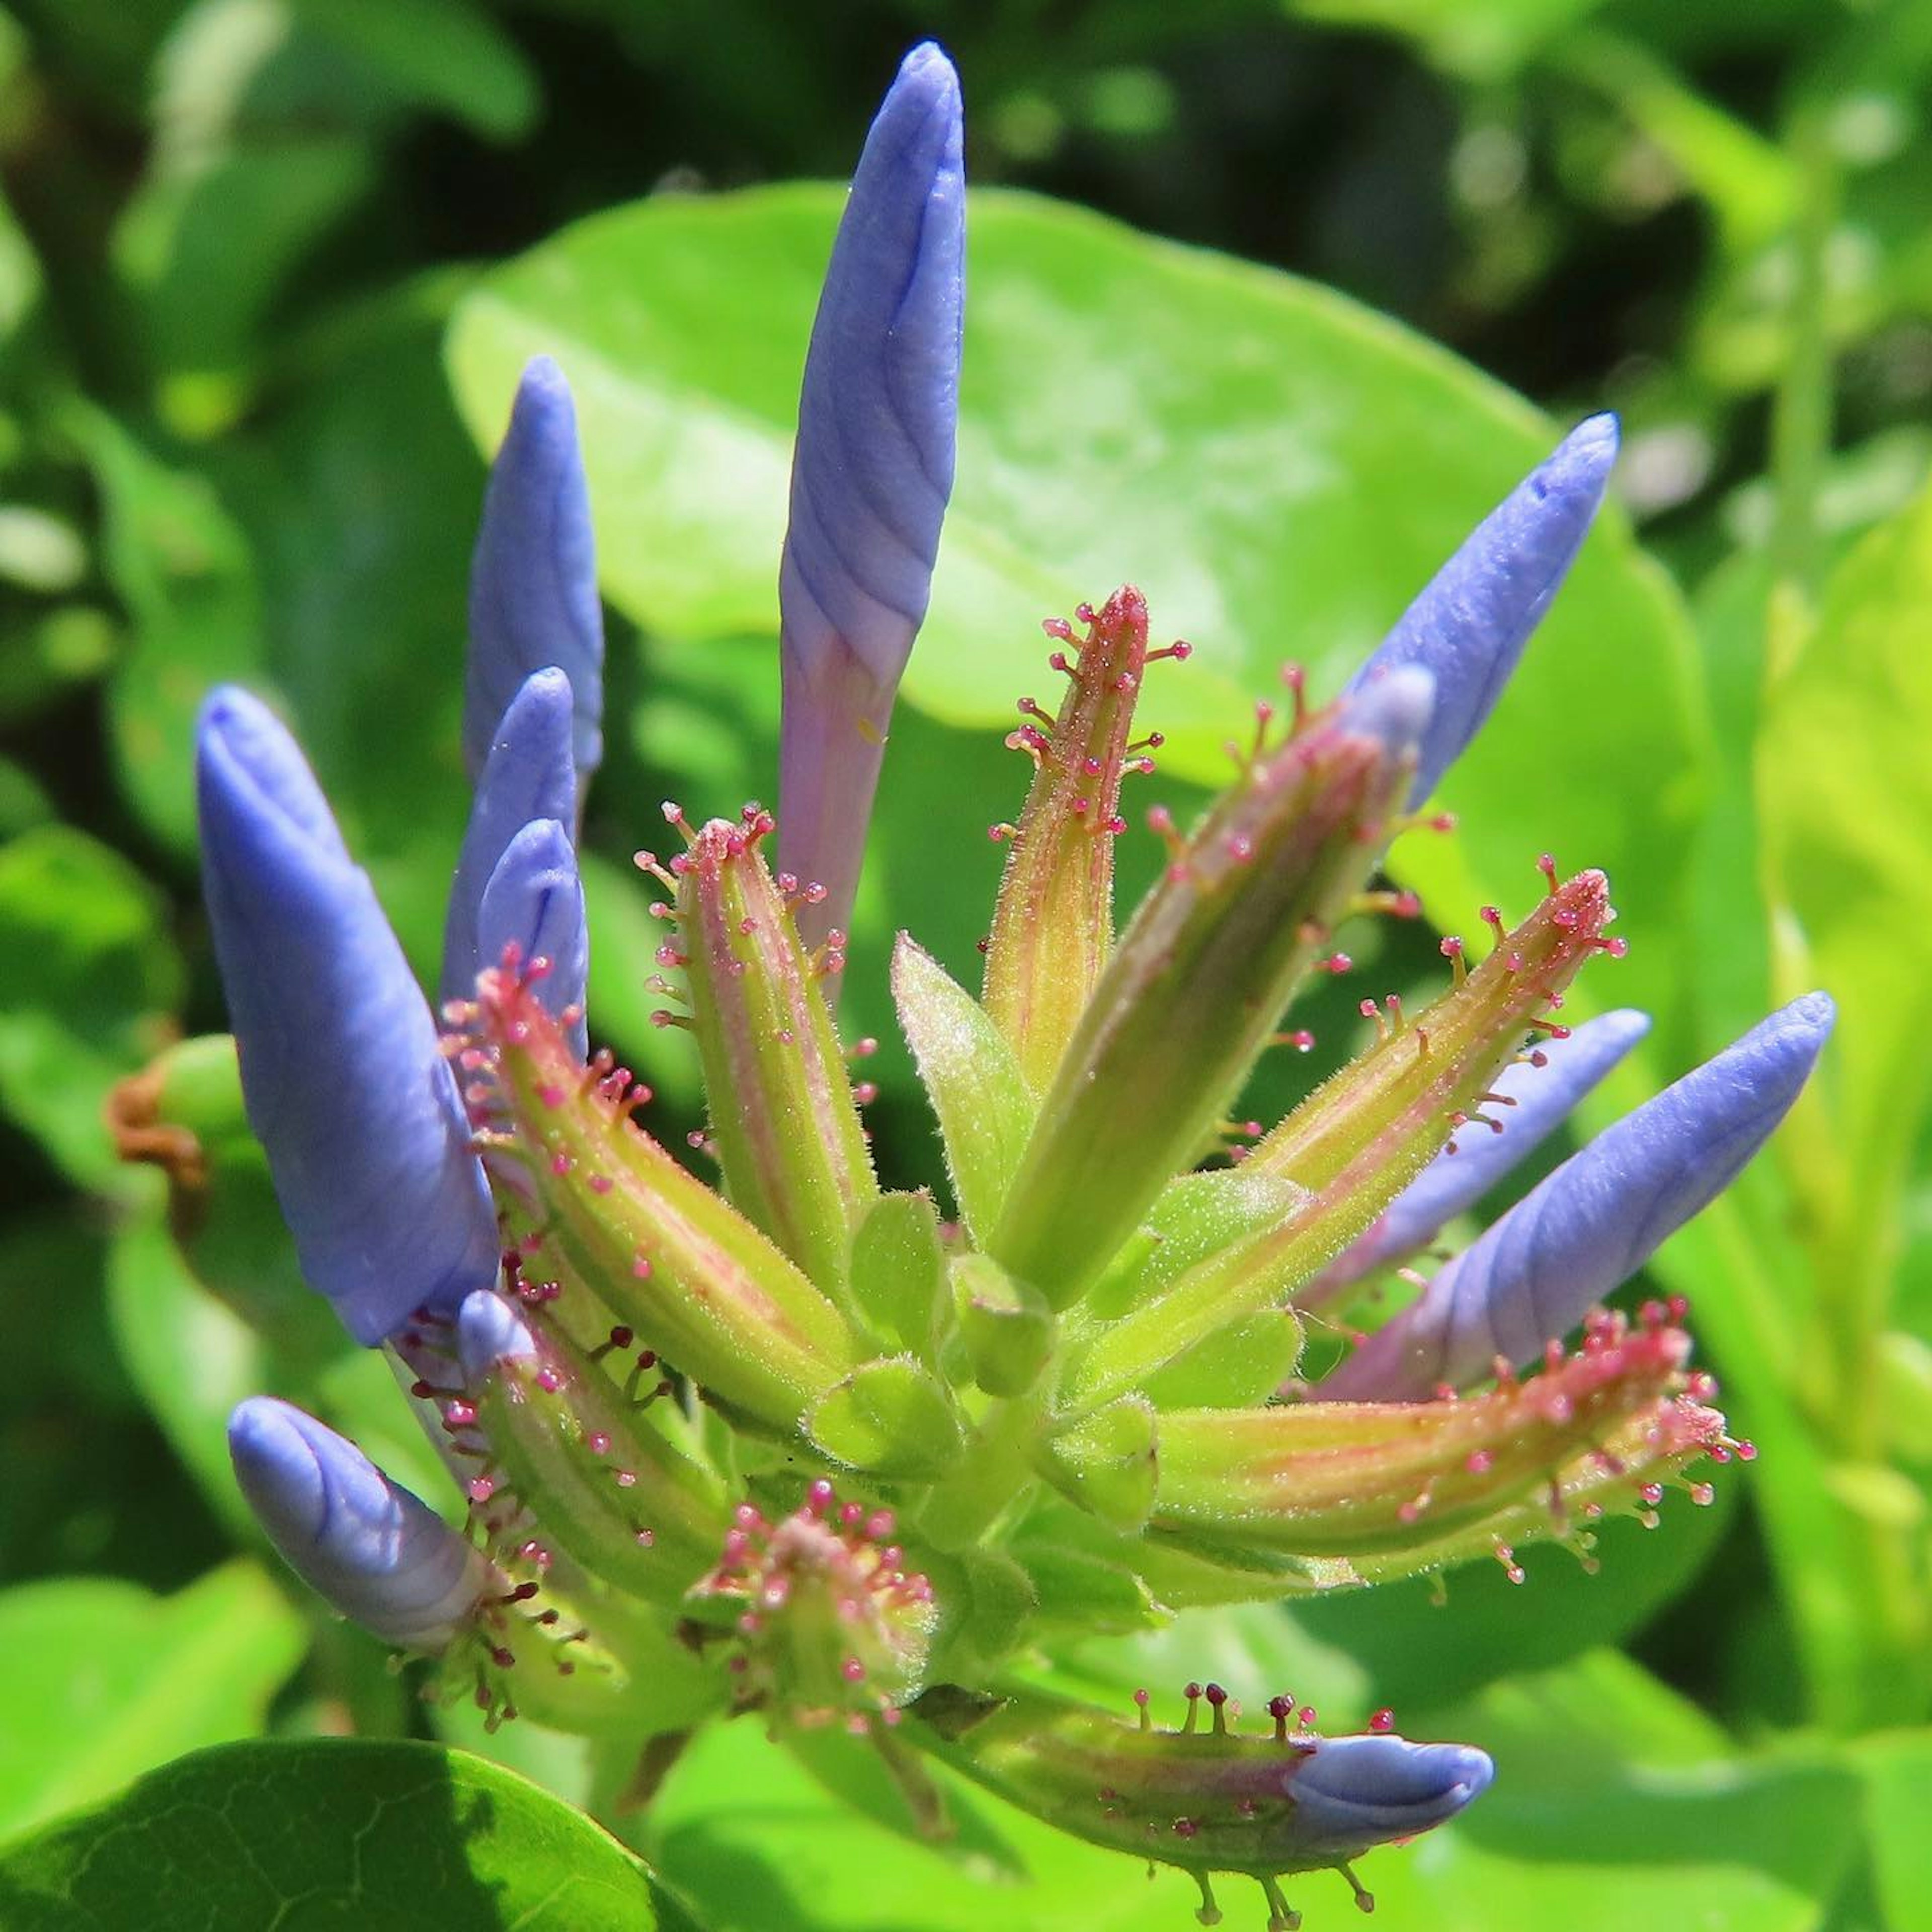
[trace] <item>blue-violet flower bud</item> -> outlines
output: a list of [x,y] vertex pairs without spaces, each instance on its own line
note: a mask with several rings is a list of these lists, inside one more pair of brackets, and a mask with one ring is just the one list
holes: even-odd
[[464,722],[464,758],[472,779],[480,776],[504,712],[530,673],[554,665],[567,675],[574,700],[573,746],[578,773],[586,778],[601,762],[603,637],[590,506],[572,396],[560,370],[549,357],[538,356],[524,369],[506,436],[493,464],[472,566]]
[[1351,683],[1354,691],[1397,665],[1420,664],[1436,679],[1436,702],[1410,795],[1412,805],[1421,804],[1484,723],[1579,550],[1601,500],[1619,444],[1617,418],[1606,412],[1586,419],[1480,524],[1420,594]]
[[519,687],[494,729],[482,770],[451,888],[445,930],[440,994],[445,1001],[471,996],[478,970],[501,963],[479,944],[477,921],[484,890],[514,836],[532,821],[554,820],[570,828],[576,821],[578,786],[572,759],[572,691],[566,674],[552,666],[535,672]]
[[1298,1307],[1318,1306],[1341,1289],[1379,1270],[1391,1268],[1426,1246],[1448,1222],[1472,1208],[1551,1133],[1649,1030],[1648,1016],[1625,1008],[1585,1022],[1567,1037],[1552,1037],[1502,1072],[1492,1082],[1490,1099],[1495,1132],[1464,1135],[1438,1155],[1368,1231],[1295,1298]]
[[254,1397],[241,1402],[231,1417],[227,1434],[236,1474],[252,1510],[284,1560],[334,1607],[388,1642],[424,1651],[441,1651],[464,1628],[495,1580],[486,1558],[408,1490],[392,1481],[348,1441],[297,1408],[272,1398]]
[[1727,1186],[1781,1120],[1803,1086],[1832,1029],[1835,1010],[1828,995],[1813,992],[1773,1014],[1731,1046],[1614,1125],[1556,1171],[1435,1277],[1419,1301],[1386,1324],[1319,1386],[1324,1400],[1419,1400],[1440,1384],[1461,1387],[1486,1373],[1498,1356],[1521,1366],[1634,1272],[1668,1237]]
[[224,686],[210,696],[200,718],[196,780],[205,884],[215,950],[238,1045],[244,1100],[310,1284],[328,1298],[355,1337],[371,1345],[395,1330],[419,1305],[453,1310],[465,1294],[494,1280],[497,1264],[496,1216],[461,1102],[430,1011],[364,872],[350,860],[318,787],[292,739],[262,704],[238,688]]
[[485,959],[500,964],[512,944],[526,970],[540,960],[548,968],[533,980],[532,990],[539,1003],[560,1022],[572,1052],[581,1060],[588,1052],[584,1006],[590,946],[584,896],[574,847],[563,826],[552,818],[525,825],[506,848],[484,890],[477,917],[480,948]]
[[826,888],[826,896],[800,914],[808,944],[848,924],[894,693],[926,608],[941,524],[952,483],[963,299],[964,190],[959,85],[946,56],[928,43],[908,55],[869,133],[835,243],[806,362],[780,586],[783,692],[779,821],[784,868]]

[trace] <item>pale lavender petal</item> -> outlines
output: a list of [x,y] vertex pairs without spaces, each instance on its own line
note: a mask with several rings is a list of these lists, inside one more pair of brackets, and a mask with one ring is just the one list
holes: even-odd
[[356,1339],[372,1345],[400,1327],[418,1305],[453,1310],[464,1294],[494,1280],[497,1266],[496,1216],[456,1086],[432,1016],[364,874],[350,862],[298,748],[266,708],[243,691],[219,688],[204,705],[198,734],[197,785],[206,898],[238,1050],[247,1117],[262,1145],[307,1280],[328,1298]]
[[1568,1038],[1548,1040],[1539,1048],[1544,1065],[1521,1059],[1503,1071],[1492,1088],[1504,1100],[1484,1108],[1499,1130],[1472,1127],[1456,1136],[1454,1150],[1440,1153],[1370,1228],[1294,1298],[1299,1308],[1316,1308],[1370,1274],[1394,1267],[1428,1245],[1448,1223],[1472,1208],[1561,1124],[1574,1108],[1649,1030],[1649,1017],[1637,1011],[1622,1009],[1585,1022]]
[[524,967],[544,960],[548,968],[533,984],[537,1000],[562,1026],[578,1058],[587,1054],[587,1033],[584,1012],[589,946],[584,899],[574,848],[565,827],[554,820],[540,820],[524,826],[506,848],[484,892],[478,918],[478,947],[485,962],[500,964],[507,946],[514,944]]
[[1436,708],[1412,792],[1412,803],[1420,805],[1485,721],[1582,544],[1601,500],[1619,446],[1617,418],[1604,413],[1583,422],[1482,522],[1418,596],[1348,687],[1358,691],[1396,666],[1414,664],[1429,668],[1438,680]]
[[1781,1120],[1804,1084],[1832,1030],[1835,1009],[1827,995],[1814,992],[1770,1016],[1737,1042],[1604,1132],[1549,1177],[1436,1276],[1419,1300],[1370,1338],[1318,1388],[1322,1400],[1419,1400],[1440,1384],[1462,1387],[1487,1376],[1496,1357],[1522,1366],[1641,1267],[1664,1240],[1726,1187]]
[[928,603],[930,581],[953,474],[963,298],[964,190],[958,81],[944,52],[928,43],[908,55],[870,130],[835,243],[806,362],[780,589],[783,688],[779,831],[784,868],[828,888],[824,901],[800,913],[809,940],[848,922],[894,694]]
[[350,1442],[286,1402],[259,1396],[241,1402],[230,1418],[227,1436],[236,1474],[253,1512],[284,1560],[334,1608],[387,1642],[430,1652],[442,1649],[468,1622],[493,1579],[482,1554],[409,1491],[390,1480]]
[[452,886],[446,922],[440,992],[446,1001],[471,996],[478,970],[499,963],[480,944],[477,922],[484,890],[512,838],[532,821],[551,820],[574,826],[578,783],[572,756],[572,696],[568,680],[560,669],[548,668],[533,673],[518,689],[495,729],[480,778]]
[[538,356],[524,370],[504,440],[493,465],[472,565],[464,725],[464,757],[472,780],[480,776],[500,719],[531,673],[554,666],[568,676],[574,703],[572,735],[575,767],[586,778],[601,761],[604,640],[590,506],[572,399],[560,370],[549,357]]

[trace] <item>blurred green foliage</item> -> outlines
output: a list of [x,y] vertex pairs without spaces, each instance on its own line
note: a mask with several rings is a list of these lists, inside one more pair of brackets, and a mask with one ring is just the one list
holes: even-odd
[[[1397,1924],[1754,1928],[1926,1923],[1925,1780],[1932,1774],[1932,1142],[1924,869],[1932,863],[1932,5],[1925,0],[8,0],[0,10],[0,1838],[105,1801],[105,1808],[0,1850],[0,1923],[32,1926],[91,1908],[71,1875],[226,1778],[260,1802],[280,1776],[259,1757],[197,1759],[113,1796],[179,1754],[266,1731],[370,1742],[365,1790],[389,1779],[452,1888],[420,1909],[498,1914],[540,1897],[548,1861],[620,1857],[502,1772],[461,1756],[428,1760],[408,1740],[433,1734],[507,1761],[572,1799],[610,1799],[629,1768],[514,1726],[427,1710],[376,1648],[270,1577],[229,1478],[220,1436],[241,1395],[269,1390],[331,1416],[405,1480],[440,1488],[380,1360],[348,1347],[304,1297],[218,1069],[204,1069],[212,1186],[173,1202],[155,1174],[116,1164],[102,1111],[116,1082],[222,1023],[194,900],[191,720],[211,682],[238,676],[272,694],[296,723],[412,955],[430,964],[465,805],[457,746],[465,576],[487,451],[522,357],[562,359],[583,404],[611,620],[610,752],[586,826],[599,1034],[647,1066],[672,1125],[695,1124],[694,1070],[649,1020],[656,940],[628,863],[658,800],[725,810],[773,783],[775,572],[789,422],[836,194],[861,130],[910,40],[936,34],[964,77],[974,211],[960,484],[931,622],[901,709],[848,991],[856,1029],[885,1046],[872,1121],[891,1178],[927,1178],[930,1129],[913,1102],[883,994],[884,951],[905,925],[966,974],[1021,785],[999,740],[1012,702],[1040,674],[1040,616],[1132,579],[1198,648],[1150,699],[1169,735],[1160,783],[1178,806],[1216,775],[1220,741],[1296,656],[1330,687],[1548,439],[1551,425],[1605,406],[1624,412],[1623,508],[1594,538],[1498,716],[1444,790],[1463,830],[1410,850],[1407,881],[1438,925],[1520,898],[1536,851],[1604,864],[1634,945],[1586,996],[1652,1007],[1660,1025],[1618,1106],[1822,982],[1844,1010],[1825,1072],[1769,1158],[1658,1260],[1658,1280],[1688,1292],[1735,1421],[1766,1453],[1710,1516],[1606,1537],[1604,1574],[1540,1552],[1520,1591],[1500,1574],[1188,1624],[1055,1663],[1056,1678],[1119,1697],[1133,1682],[1207,1675],[1466,1735],[1502,1759],[1498,1791],[1454,1828],[1371,1874]],[[1177,1901],[1112,1862],[976,1797],[950,1846],[915,1844],[866,1764],[779,1754],[742,1726],[710,1736],[635,1825],[658,1876],[660,1923],[1139,1927],[1173,1922]],[[1309,1021],[1324,1041],[1264,1075],[1258,1112],[1278,1111],[1350,1038],[1359,986],[1336,987]],[[1433,934],[1366,929],[1352,950],[1377,988],[1428,982]],[[1124,888],[1156,862],[1151,840],[1124,843]],[[278,1868],[263,1896],[338,1881]]]

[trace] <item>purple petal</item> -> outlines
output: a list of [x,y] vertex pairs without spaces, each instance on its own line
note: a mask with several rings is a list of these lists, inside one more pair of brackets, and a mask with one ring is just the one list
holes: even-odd
[[572,752],[572,701],[570,683],[562,671],[550,667],[536,672],[520,687],[495,729],[481,775],[451,890],[445,932],[440,992],[443,1000],[470,998],[478,971],[500,962],[481,946],[477,923],[484,890],[513,838],[532,821],[554,820],[568,826],[575,824],[577,786]]
[[604,642],[588,495],[570,391],[555,362],[538,356],[524,369],[506,436],[492,467],[472,565],[464,727],[465,761],[473,780],[481,775],[500,721],[531,673],[554,665],[567,675],[574,700],[573,749],[578,773],[586,778],[601,761]]
[[1287,1788],[1295,1804],[1296,1856],[1330,1854],[1346,1859],[1376,1845],[1425,1831],[1456,1815],[1488,1787],[1495,1774],[1492,1759],[1476,1747],[1454,1744],[1418,1744],[1388,1733],[1322,1738],[1294,1769]]
[[548,962],[548,970],[533,986],[538,1001],[563,1027],[578,1058],[587,1058],[587,1034],[584,1013],[589,945],[584,895],[574,849],[564,826],[554,820],[539,820],[524,826],[509,843],[484,890],[477,919],[479,949],[484,962],[500,962],[508,945],[514,944],[525,968],[539,959]]
[[963,299],[964,189],[960,89],[950,62],[928,43],[908,54],[870,130],[835,243],[806,358],[779,590],[784,680],[780,832],[785,868],[828,887],[825,902],[800,914],[811,939],[848,922],[894,693],[926,608],[944,515],[952,484]]
[[526,1324],[511,1304],[499,1294],[484,1289],[466,1297],[458,1313],[457,1341],[465,1378],[473,1385],[484,1378],[499,1360],[531,1358],[537,1353],[536,1344]]
[[1732,1046],[1607,1130],[1550,1176],[1436,1276],[1420,1300],[1373,1336],[1319,1387],[1322,1400],[1419,1400],[1441,1383],[1460,1387],[1485,1376],[1498,1355],[1522,1366],[1643,1264],[1665,1239],[1726,1188],[1779,1124],[1801,1090],[1832,1030],[1835,1009],[1827,995],[1814,992],[1770,1016]]
[[1437,680],[1436,704],[1411,796],[1418,806],[1472,739],[1498,698],[1531,634],[1560,586],[1600,503],[1619,444],[1617,418],[1604,413],[1583,422],[1484,520],[1418,597],[1348,687],[1358,691],[1396,665],[1417,664],[1431,670]]
[[495,1279],[497,1263],[495,1214],[458,1090],[430,1013],[366,877],[350,860],[300,751],[264,706],[230,686],[209,697],[199,725],[197,784],[205,886],[215,950],[238,1045],[244,1101],[309,1283],[330,1299],[349,1330],[366,1345],[380,1342],[421,1305],[453,1310],[464,1294]]
[[492,1580],[485,1558],[411,1492],[390,1480],[346,1439],[287,1402],[259,1396],[241,1402],[231,1416],[227,1436],[236,1474],[250,1508],[284,1560],[333,1606],[388,1642],[430,1652],[443,1648],[466,1624]]
[[1514,1063],[1497,1078],[1493,1090],[1507,1100],[1490,1110],[1501,1131],[1472,1128],[1459,1136],[1454,1152],[1440,1153],[1364,1235],[1294,1298],[1298,1307],[1315,1307],[1371,1273],[1392,1268],[1429,1244],[1446,1224],[1472,1207],[1546,1138],[1650,1028],[1648,1016],[1624,1009],[1599,1016],[1579,1026],[1569,1038],[1549,1040],[1540,1049],[1546,1064],[1539,1068],[1526,1059]]

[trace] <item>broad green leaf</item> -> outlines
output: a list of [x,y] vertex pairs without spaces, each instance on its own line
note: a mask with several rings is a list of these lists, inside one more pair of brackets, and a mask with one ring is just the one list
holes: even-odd
[[1831,1106],[1835,1161],[1853,1195],[1840,1212],[1876,1230],[1886,1225],[1932,1088],[1932,1060],[1922,1051],[1920,1002],[1932,965],[1932,932],[1918,886],[1932,872],[1932,489],[1858,544],[1832,577],[1817,623],[1771,694],[1758,747],[1756,789],[1770,896],[1779,924],[1784,980],[1826,986],[1856,1022],[1842,1027],[1834,1043]]
[[54,816],[54,808],[38,782],[26,770],[10,759],[0,758],[0,839],[8,839]]
[[[1434,346],[1328,291],[1227,259],[1153,242],[1070,207],[991,193],[974,199],[958,476],[928,620],[904,690],[911,706],[950,723],[992,728],[1046,678],[1038,620],[1131,578],[1148,593],[1158,630],[1188,635],[1196,657],[1150,686],[1144,713],[1166,734],[1164,772],[1220,781],[1224,740],[1288,656],[1309,662],[1318,691],[1334,690],[1474,522],[1551,446],[1554,431],[1518,400]],[[538,350],[556,354],[578,392],[607,594],[647,626],[690,640],[771,631],[798,374],[840,195],[796,186],[692,201],[663,197],[584,221],[484,279],[454,316],[447,356],[462,409],[481,443],[494,446],[521,363]],[[1444,788],[1464,826],[1451,865],[1445,841],[1402,861],[1459,924],[1485,898],[1520,903],[1539,848],[1610,868],[1634,953],[1613,995],[1667,1006],[1677,988],[1672,943],[1705,752],[1689,639],[1669,586],[1636,558],[1616,511],[1607,512],[1490,730]],[[937,840],[962,852],[998,809],[956,788],[922,830],[929,872]]]
[[139,299],[143,346],[152,361],[167,415],[190,434],[224,427],[247,400],[248,370],[275,304],[307,256],[377,181],[376,158],[368,141],[354,135],[290,128],[274,140],[249,146],[179,149],[164,157],[126,206],[112,243],[116,265]]
[[1342,27],[1380,28],[1413,39],[1440,66],[1477,82],[1496,82],[1514,74],[1546,44],[1600,4],[1600,0],[1285,0],[1285,11],[1312,21]]
[[78,1579],[25,1584],[0,1594],[0,1696],[10,1715],[0,1732],[0,1838],[9,1838],[62,1813],[100,1800],[139,1774],[182,1753],[248,1736],[261,1726],[269,1700],[298,1662],[307,1643],[302,1622],[267,1576],[253,1564],[236,1562],[165,1599],[118,1580]]
[[327,1739],[302,1742],[254,1742],[200,1752],[142,1779],[122,1798],[16,1845],[0,1858],[0,1922],[37,1932],[148,1932],[159,1903],[191,1908],[196,1932],[300,1932],[352,1924],[361,1932],[415,1932],[430,1924],[478,1932],[650,1932],[656,1923],[648,1874],[634,1857],[584,1815],[512,1772],[463,1754],[424,1744]]
[[901,1022],[938,1120],[958,1210],[969,1229],[985,1232],[995,1220],[1021,1158],[1032,1123],[1034,1106],[1016,1058],[982,1008],[917,944],[903,934],[893,957],[893,986]]
[[476,0],[296,0],[296,13],[310,32],[366,70],[375,100],[391,94],[406,104],[452,115],[486,137],[502,141],[527,132],[540,105],[538,82],[515,41]]
[[159,892],[127,859],[77,830],[60,824],[29,829],[0,849],[0,1106],[36,1136],[74,1180],[100,1192],[128,1196],[140,1185],[117,1161],[100,1111],[109,1088],[166,1043],[182,994],[182,974]]
[[1867,1839],[1888,1932],[1925,1932],[1932,1927],[1932,1835],[1926,1829],[1928,1796],[1932,1792],[1932,1731],[1919,1730],[1884,1734],[1860,1741],[1851,1752],[1852,1762],[1864,1781]]
[[200,703],[215,682],[250,676],[259,660],[261,614],[247,542],[206,476],[166,464],[118,422],[100,412],[76,406],[70,424],[91,466],[104,510],[103,560],[109,578],[133,621],[132,642],[110,684],[109,711],[120,782],[145,824],[179,854],[194,851],[193,722]]

